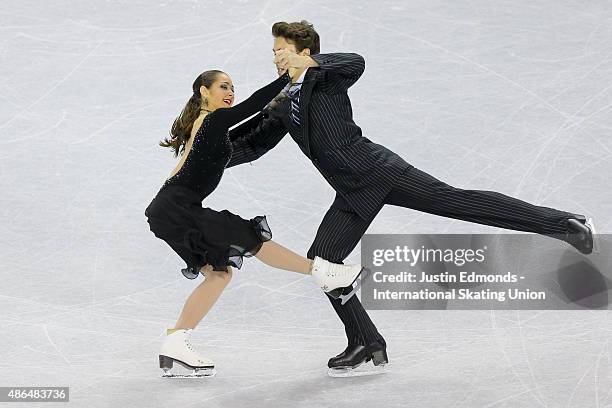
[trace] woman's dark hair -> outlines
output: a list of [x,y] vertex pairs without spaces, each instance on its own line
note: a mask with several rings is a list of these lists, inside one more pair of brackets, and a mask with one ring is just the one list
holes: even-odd
[[158,144],[163,147],[169,147],[174,149],[174,156],[176,157],[184,152],[186,142],[190,137],[194,121],[199,115],[201,107],[202,98],[200,92],[200,87],[204,86],[209,89],[219,74],[223,74],[223,71],[215,70],[210,70],[204,72],[197,77],[192,86],[193,93],[183,110],[174,121],[170,131],[171,139],[166,139]]
[[318,33],[314,30],[314,26],[306,20],[301,20],[303,21],[290,23],[284,22],[278,22],[273,24],[272,29],[272,34],[275,38],[282,37],[288,40],[295,44],[297,52],[301,52],[304,48],[310,48],[310,54],[313,55],[320,53],[320,42]]

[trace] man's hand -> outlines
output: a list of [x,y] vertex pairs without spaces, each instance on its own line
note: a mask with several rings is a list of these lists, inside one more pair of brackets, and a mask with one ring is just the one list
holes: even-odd
[[276,51],[274,61],[278,69],[282,70],[286,70],[292,68],[296,68],[296,69],[309,67],[313,66],[314,60],[307,55],[300,55],[294,52],[284,49]]

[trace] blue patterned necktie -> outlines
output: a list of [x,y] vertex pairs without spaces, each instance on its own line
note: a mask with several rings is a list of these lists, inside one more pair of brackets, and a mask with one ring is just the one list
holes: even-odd
[[295,85],[301,85],[301,83],[292,84],[292,87],[288,90],[288,94],[290,98],[291,104],[291,118],[294,125],[300,127],[299,110],[299,98],[301,86],[294,86]]

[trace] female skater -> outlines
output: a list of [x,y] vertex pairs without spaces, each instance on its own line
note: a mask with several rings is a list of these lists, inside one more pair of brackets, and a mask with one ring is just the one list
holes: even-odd
[[256,92],[243,102],[233,107],[234,89],[230,77],[221,71],[211,70],[200,74],[192,85],[193,93],[186,106],[174,122],[171,131],[172,138],[160,142],[160,146],[173,148],[176,156],[181,148],[182,158],[145,211],[150,230],[159,238],[165,241],[188,265],[181,271],[186,278],[195,279],[201,272],[206,278],[188,298],[174,328],[168,329],[159,356],[160,366],[164,371],[164,376],[175,376],[169,373],[174,362],[194,371],[190,376],[206,376],[215,374],[213,361],[197,354],[190,342],[191,332],[211,308],[231,279],[233,266],[240,269],[243,256],[254,256],[272,267],[305,274],[311,274],[319,286],[326,291],[351,285],[361,273],[361,266],[333,264],[319,257],[312,260],[302,257],[271,240],[271,232],[263,215],[247,220],[226,210],[220,211],[202,207],[202,202],[217,186],[233,151],[232,144],[239,138],[227,131],[231,127],[259,111],[278,94],[291,79],[288,72]]

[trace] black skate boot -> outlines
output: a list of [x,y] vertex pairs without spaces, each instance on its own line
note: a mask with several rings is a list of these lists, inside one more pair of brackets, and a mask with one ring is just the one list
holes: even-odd
[[591,219],[587,220],[584,216],[580,216],[575,219],[570,219],[567,221],[568,229],[564,238],[564,240],[584,254],[589,254],[593,252],[594,248],[594,240],[595,240],[593,223]]
[[357,345],[353,345],[349,344],[345,349],[344,351],[337,355],[329,359],[328,363],[328,367],[331,368],[337,363],[335,362],[342,360],[345,356],[349,350],[351,350],[355,347],[357,347]]
[[[367,375],[376,374],[385,372],[385,366],[388,362],[388,357],[386,351],[386,344],[375,341],[367,346],[359,344],[355,345],[348,345],[346,349],[341,353],[328,361],[329,372],[329,376],[336,377],[345,377]],[[365,364],[370,361],[372,361],[373,365]]]

